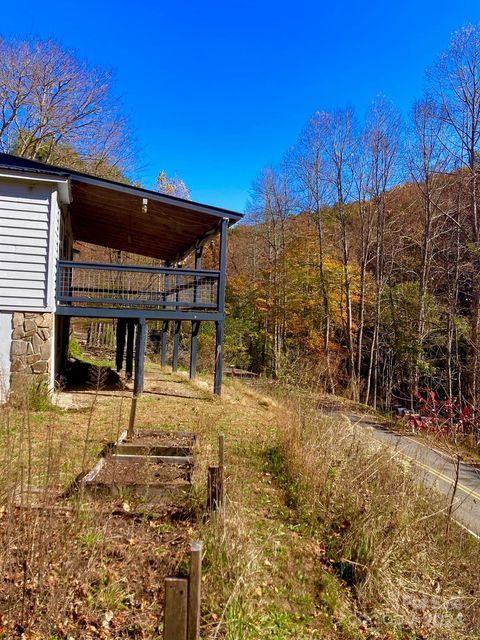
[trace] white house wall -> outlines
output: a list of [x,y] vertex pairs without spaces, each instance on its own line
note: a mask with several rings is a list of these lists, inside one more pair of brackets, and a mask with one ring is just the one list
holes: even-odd
[[9,396],[20,398],[26,394],[33,384],[44,383],[53,388],[54,379],[55,325],[54,321],[56,268],[58,253],[60,218],[57,182],[32,178],[0,176],[0,402],[7,400]]
[[0,312],[0,402],[5,402],[8,398],[10,388],[11,346],[12,324],[12,313],[4,312]]
[[58,231],[58,206],[56,200],[56,189],[52,184],[30,183],[20,180],[0,179],[0,310],[26,310],[53,311],[54,272],[52,268],[55,263],[56,241]]

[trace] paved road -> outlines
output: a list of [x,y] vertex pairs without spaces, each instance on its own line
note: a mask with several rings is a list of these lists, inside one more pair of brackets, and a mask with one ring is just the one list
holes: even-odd
[[[412,461],[418,468],[424,484],[435,488],[448,497],[452,496],[456,475],[456,466],[452,458],[445,453],[434,449],[408,436],[397,434],[366,416],[335,408],[326,410],[330,413],[341,414],[349,418],[353,424],[367,428],[373,437],[393,447],[404,457]],[[453,516],[457,522],[480,540],[480,469],[468,464],[460,463],[457,487],[454,502],[454,509]]]

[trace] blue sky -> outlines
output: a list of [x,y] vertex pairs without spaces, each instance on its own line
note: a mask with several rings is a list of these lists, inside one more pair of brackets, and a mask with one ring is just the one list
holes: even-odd
[[262,167],[279,161],[314,111],[349,105],[362,115],[375,95],[383,92],[407,115],[413,100],[421,95],[426,69],[447,45],[452,32],[468,22],[480,22],[479,0],[379,2],[337,1],[278,1],[237,2],[125,0],[83,0],[79,3],[24,0],[20,3],[2,2],[0,32],[3,37],[52,37],[90,62],[113,70],[115,91],[121,95],[138,142],[141,182],[151,188],[160,169],[179,176],[187,183],[194,199],[242,211],[248,198],[251,184]]

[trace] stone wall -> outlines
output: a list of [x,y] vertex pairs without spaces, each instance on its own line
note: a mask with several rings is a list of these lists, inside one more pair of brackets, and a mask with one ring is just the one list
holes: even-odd
[[49,313],[23,312],[14,312],[12,322],[11,366],[10,390],[13,397],[24,396],[34,382],[49,382],[50,378],[51,367],[53,314]]

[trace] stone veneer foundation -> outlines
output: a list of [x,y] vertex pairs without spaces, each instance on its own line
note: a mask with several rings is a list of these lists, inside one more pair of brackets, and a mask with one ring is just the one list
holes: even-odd
[[12,322],[11,363],[10,392],[15,397],[24,396],[34,383],[49,382],[51,370],[53,314],[49,313],[25,312],[14,312]]

